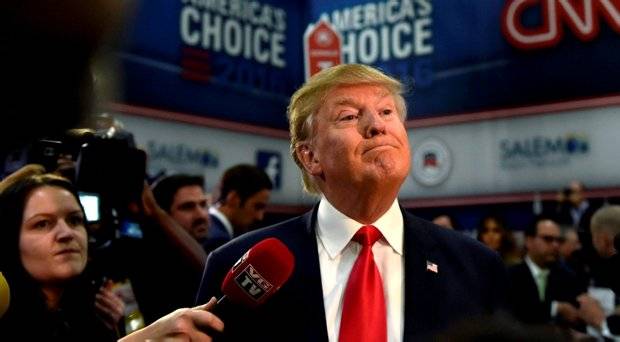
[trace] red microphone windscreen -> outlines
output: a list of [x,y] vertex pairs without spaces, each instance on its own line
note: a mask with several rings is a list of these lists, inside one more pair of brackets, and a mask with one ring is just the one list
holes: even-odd
[[248,306],[253,308],[259,306],[272,296],[288,279],[292,273],[294,268],[294,256],[286,246],[279,240],[275,238],[268,238],[261,241],[248,250],[235,264],[227,274],[222,284],[222,291],[231,301]]

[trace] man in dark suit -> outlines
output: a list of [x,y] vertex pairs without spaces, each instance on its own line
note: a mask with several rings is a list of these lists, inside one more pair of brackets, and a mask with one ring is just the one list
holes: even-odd
[[[212,296],[220,296],[220,284],[231,266],[254,244],[268,237],[277,237],[290,249],[295,258],[295,268],[291,277],[272,298],[256,310],[249,310],[230,303],[217,310],[225,325],[224,340],[293,341],[398,341],[429,337],[461,319],[495,312],[501,305],[505,287],[504,268],[498,256],[472,239],[414,217],[398,206],[397,195],[410,170],[410,149],[404,122],[406,111],[400,82],[370,67],[362,65],[341,65],[323,71],[313,77],[292,96],[289,111],[292,156],[302,171],[305,190],[322,196],[319,203],[307,214],[267,228],[245,234],[213,252],[208,260],[197,300],[203,303]],[[360,272],[359,265],[366,265],[369,272]]]
[[577,309],[577,296],[587,290],[580,285],[575,274],[562,263],[558,262],[561,238],[559,225],[554,221],[545,217],[538,217],[531,226],[525,230],[527,253],[523,262],[514,266],[509,269],[510,288],[509,292],[510,306],[515,317],[524,323],[535,324],[559,323],[572,327],[577,327],[578,320]]
[[265,211],[273,185],[268,175],[261,169],[253,165],[242,164],[226,169],[220,181],[217,201],[209,210],[209,218],[211,223],[206,240],[203,244],[205,251],[209,252],[251,229],[255,224],[263,219]]

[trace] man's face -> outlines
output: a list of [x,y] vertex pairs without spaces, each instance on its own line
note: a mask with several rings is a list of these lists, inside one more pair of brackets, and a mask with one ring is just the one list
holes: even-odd
[[203,188],[197,185],[191,185],[179,188],[174,196],[170,210],[170,215],[187,231],[196,239],[201,239],[207,236],[209,223],[208,218],[208,201]]
[[526,238],[526,246],[528,250],[528,254],[533,261],[538,265],[542,267],[546,267],[549,266],[558,260],[560,243],[561,239],[560,230],[559,226],[554,222],[550,220],[543,220],[538,223],[536,236]]
[[569,197],[569,201],[575,206],[579,206],[584,199],[583,190],[583,186],[580,182],[576,181],[572,181],[569,185],[570,192]]
[[565,233],[563,242],[560,246],[560,253],[563,258],[568,258],[576,251],[582,248],[579,238],[576,232],[572,230],[570,230]]
[[592,244],[599,256],[603,258],[607,258],[611,257],[614,253],[613,240],[613,236],[608,232],[601,230],[591,229],[592,237]]
[[239,201],[234,210],[232,217],[229,218],[235,230],[235,234],[238,235],[248,231],[251,226],[257,222],[262,220],[264,217],[265,210],[270,197],[271,191],[267,189],[263,189],[247,198],[247,199],[242,205]]
[[329,92],[324,103],[314,117],[313,136],[300,153],[307,171],[316,178],[321,179],[319,183],[324,193],[329,189],[346,191],[352,187],[360,189],[368,185],[394,181],[400,186],[408,174],[410,166],[410,155],[409,144],[405,128],[396,107],[393,96],[383,87],[370,85],[339,86]]

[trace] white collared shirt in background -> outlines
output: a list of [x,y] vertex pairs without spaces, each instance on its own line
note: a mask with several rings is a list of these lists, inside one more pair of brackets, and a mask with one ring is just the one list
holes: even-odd
[[[338,342],[344,292],[350,272],[361,249],[361,245],[350,241],[354,235],[363,225],[341,213],[323,197],[320,202],[317,215],[317,239],[318,251],[327,327],[329,341]],[[385,237],[377,241],[372,249],[377,266],[382,277],[387,314],[387,331],[388,341],[393,342],[402,341],[403,330],[404,305],[403,300],[404,296],[403,245],[404,223],[402,213],[396,199],[389,210],[373,224]]]
[[234,232],[233,227],[231,223],[228,219],[217,207],[213,206],[211,206],[208,211],[212,215],[218,218],[223,224],[225,228],[229,234],[229,237],[232,239],[234,236]]
[[[545,273],[546,281],[545,294],[546,292],[546,288],[548,285],[550,270],[548,269],[544,269],[539,266],[527,255],[524,258],[524,260],[529,269],[536,284],[538,277],[541,273]],[[552,317],[556,317],[557,311],[558,302],[554,300],[555,301],[551,301],[550,316]],[[540,300],[543,301],[543,299]]]

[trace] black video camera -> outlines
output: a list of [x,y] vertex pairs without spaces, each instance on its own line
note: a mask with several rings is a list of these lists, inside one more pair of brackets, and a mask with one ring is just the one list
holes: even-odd
[[130,146],[124,140],[105,138],[98,138],[82,146],[80,153],[77,159],[75,183],[80,191],[99,194],[113,209],[124,213],[129,203],[140,201],[143,190],[146,171],[146,155],[144,151]]
[[[98,134],[91,130],[77,130],[58,139],[43,139],[36,142],[29,151],[28,163],[42,164],[48,172],[58,172],[72,181],[76,186],[82,198],[88,201],[84,208],[93,213],[102,211],[102,206],[106,208],[102,214],[87,217],[88,221],[94,222],[104,219],[107,213],[112,210],[118,213],[125,213],[130,202],[140,202],[146,173],[146,155],[144,151],[136,148],[131,135],[122,135]],[[72,161],[70,166],[61,165],[63,157]]]

